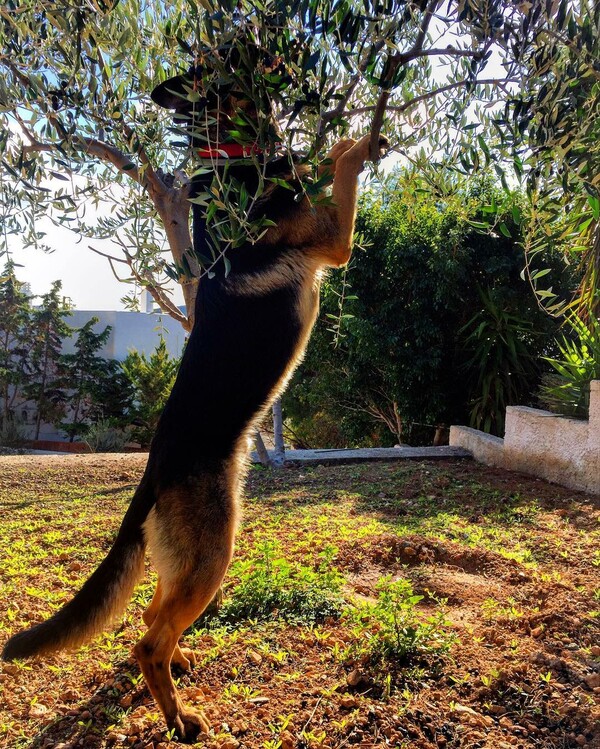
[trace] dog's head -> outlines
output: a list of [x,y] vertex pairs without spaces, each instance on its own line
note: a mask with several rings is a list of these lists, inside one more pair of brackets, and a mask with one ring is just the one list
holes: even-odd
[[256,106],[240,91],[235,91],[231,84],[220,85],[218,90],[206,90],[203,84],[203,69],[199,66],[192,66],[186,74],[175,76],[158,85],[151,93],[153,101],[163,107],[174,111],[174,122],[178,129],[185,131],[193,146],[206,146],[207,143],[226,142],[229,132],[235,129],[233,119],[237,114],[244,113],[250,124],[257,119]]
[[229,52],[221,70],[216,74],[205,64],[193,64],[186,73],[172,77],[155,87],[151,93],[151,99],[160,106],[174,111],[174,123],[178,130],[185,132],[192,147],[197,148],[215,147],[232,142],[254,144],[260,140],[259,107],[263,123],[271,117],[269,97],[265,97],[266,101],[261,101],[260,86],[253,85],[258,77],[267,75],[270,87],[276,81],[280,90],[286,87],[291,80],[285,70],[285,66],[278,60],[265,55],[255,62],[255,70],[249,70],[242,67],[239,54],[235,48]]

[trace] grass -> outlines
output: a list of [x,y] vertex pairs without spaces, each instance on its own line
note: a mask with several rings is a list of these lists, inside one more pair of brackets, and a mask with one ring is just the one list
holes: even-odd
[[[496,746],[510,738],[525,748],[576,747],[579,735],[594,747],[595,694],[585,681],[600,664],[595,646],[600,632],[598,573],[599,511],[593,499],[539,482],[470,464],[445,462],[252,471],[235,558],[225,582],[225,603],[216,618],[195,625],[186,635],[186,644],[196,649],[199,666],[189,674],[176,674],[185,702],[204,702],[215,732],[203,746],[242,746],[254,749],[355,745],[409,747]],[[0,471],[0,577],[5,608],[0,620],[0,639],[49,614],[71,596],[106,553],[143,466],[141,457],[122,463],[93,459],[42,462],[38,471],[11,461]],[[12,748],[61,744],[97,747],[157,745],[170,739],[129,652],[143,631],[140,614],[151,597],[155,578],[151,566],[119,625],[75,653],[52,655],[40,662],[9,664],[0,668],[0,745]],[[525,729],[527,735],[499,724],[502,717]]]

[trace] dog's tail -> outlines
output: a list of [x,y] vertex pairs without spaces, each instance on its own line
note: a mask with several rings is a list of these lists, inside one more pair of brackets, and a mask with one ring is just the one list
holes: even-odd
[[136,492],[113,545],[106,557],[72,600],[65,605],[49,619],[15,635],[8,640],[2,653],[2,660],[13,660],[79,646],[103,630],[110,621],[122,613],[131,597],[136,584],[143,574],[145,545],[143,523],[154,503],[151,491],[141,484]]

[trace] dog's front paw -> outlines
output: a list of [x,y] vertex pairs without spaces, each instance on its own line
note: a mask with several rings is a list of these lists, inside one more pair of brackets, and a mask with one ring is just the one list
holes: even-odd
[[380,159],[386,156],[390,148],[390,141],[386,136],[380,135],[378,141],[378,155]]
[[[374,160],[371,155],[371,134],[367,134],[361,138],[356,145],[355,148],[363,161],[370,161]],[[376,159],[380,159],[386,154],[389,149],[389,141],[387,137],[380,135],[378,141],[378,147]]]

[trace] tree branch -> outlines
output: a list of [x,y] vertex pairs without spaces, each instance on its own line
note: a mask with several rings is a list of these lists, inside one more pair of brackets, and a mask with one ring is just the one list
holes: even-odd
[[412,51],[420,51],[426,38],[430,23],[437,8],[440,3],[440,0],[431,0],[427,8],[418,34],[412,49]]
[[325,139],[325,125],[329,122],[342,114],[348,102],[360,80],[360,74],[355,74],[352,78],[344,94],[339,100],[335,108],[325,113],[320,117],[317,129],[317,135],[314,148],[317,152],[322,145]]
[[18,67],[5,55],[1,55],[2,63],[8,67],[23,86],[28,87],[31,82],[28,76],[20,71]]
[[381,92],[375,108],[371,127],[370,152],[370,159],[376,164],[379,160],[379,138],[388,101],[391,94],[391,85],[398,68],[422,55],[422,49],[433,14],[440,0],[431,0],[425,13],[418,35],[412,48],[405,53],[395,53],[391,58],[388,74],[387,88]]
[[[508,83],[518,82],[514,79],[506,78],[508,79],[485,79],[472,81],[469,79],[464,79],[438,88],[416,97],[401,105],[394,105],[386,106],[386,111],[400,114],[412,108],[412,107],[437,95],[467,85],[496,85],[501,87]],[[348,112],[346,116],[354,116],[359,114],[363,114],[375,111],[377,105],[371,105],[354,109]]]
[[405,53],[398,53],[399,62],[403,65],[416,59],[424,57],[437,56],[441,57],[445,56],[460,57],[471,57],[476,59],[480,58],[485,54],[484,50],[468,50],[458,49],[450,45],[444,48],[432,48],[424,50],[414,51],[409,51]]
[[189,332],[191,329],[191,325],[190,321],[186,315],[182,313],[164,293],[160,287],[153,283],[152,279],[144,279],[142,275],[138,274],[130,265],[132,273],[138,282],[149,292],[160,308],[164,312],[181,324],[184,329]]
[[113,274],[118,281],[123,282],[128,281],[118,275],[113,264],[117,262],[128,266],[135,281],[148,291],[163,311],[182,325],[184,329],[189,331],[191,327],[188,319],[174,303],[168,298],[164,292],[151,276],[149,272],[145,274],[138,273],[133,264],[134,258],[125,251],[125,258],[119,258],[99,250],[88,244],[89,249],[108,260]]
[[[118,170],[127,175],[142,186],[147,186],[139,170],[124,153],[115,147],[95,139],[78,136],[72,145],[80,148],[93,155],[116,166]],[[14,116],[30,143],[22,146],[23,154],[42,152],[55,152],[61,149],[58,143],[44,143],[38,140],[34,134],[25,124],[15,111]]]
[[123,122],[123,132],[128,139],[131,146],[134,150],[143,165],[143,169],[139,170],[140,175],[143,181],[143,185],[148,189],[160,193],[164,192],[166,185],[155,170],[150,161],[134,130],[127,124]]
[[[136,167],[128,156],[116,147],[97,139],[76,135],[71,143],[75,147],[79,146],[87,152],[116,167],[119,171],[128,176],[150,192],[163,196],[166,192],[168,187],[151,165],[145,152],[141,145],[135,150],[144,165],[143,170]],[[23,153],[40,152],[53,152],[59,149],[58,144],[41,142],[23,120],[16,111],[12,114],[30,143],[23,146]],[[126,125],[125,132],[130,141],[136,139],[135,133]]]

